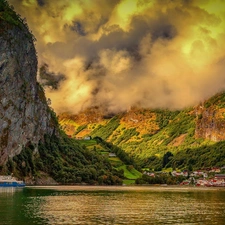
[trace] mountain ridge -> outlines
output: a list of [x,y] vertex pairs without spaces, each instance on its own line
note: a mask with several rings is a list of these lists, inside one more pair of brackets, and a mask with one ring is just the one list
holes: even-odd
[[[70,136],[75,138],[79,137],[79,139],[86,136],[96,137],[100,137],[106,141],[110,142],[121,148],[128,153],[138,161],[142,162],[147,160],[152,157],[157,157],[161,159],[167,151],[177,154],[180,152],[185,152],[189,149],[197,149],[203,146],[209,147],[219,142],[224,143],[225,137],[225,103],[225,93],[220,93],[205,101],[197,106],[188,108],[180,111],[158,110],[142,109],[134,107],[125,112],[119,113],[109,119],[107,119],[100,113],[95,112],[95,118],[98,114],[98,120],[93,120],[90,113],[87,110],[75,116],[65,114],[63,115],[59,115],[59,122],[64,130],[66,131],[68,126],[73,127],[74,133],[70,132]],[[85,123],[83,119],[81,124],[79,119],[81,115],[86,115],[88,118]],[[88,120],[94,122],[89,123]]]

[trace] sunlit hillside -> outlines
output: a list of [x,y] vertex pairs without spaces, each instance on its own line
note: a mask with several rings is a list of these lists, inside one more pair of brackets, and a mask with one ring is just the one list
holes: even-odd
[[[195,107],[186,109],[181,111],[157,110],[134,108],[122,113],[115,115],[110,118],[105,118],[103,113],[96,110],[94,114],[90,113],[93,109],[88,110],[75,116],[64,114],[59,116],[61,126],[68,134],[77,139],[81,139],[87,136],[96,137],[100,137],[104,140],[110,142],[119,147],[135,158],[136,161],[143,166],[162,167],[167,165],[161,165],[161,160],[166,152],[172,152],[174,160],[173,165],[166,166],[186,167],[190,164],[197,167],[212,166],[225,163],[225,155],[217,152],[216,148],[223,146],[225,138],[225,118],[224,114],[225,110],[225,94],[219,94]],[[208,159],[203,162],[198,161],[194,162],[184,158],[191,158],[194,151],[199,157],[202,150],[205,154],[204,150],[207,152],[216,150],[216,154],[210,152]],[[218,159],[213,159],[213,154]],[[175,159],[177,155],[180,159]],[[74,132],[68,132],[69,129]]]

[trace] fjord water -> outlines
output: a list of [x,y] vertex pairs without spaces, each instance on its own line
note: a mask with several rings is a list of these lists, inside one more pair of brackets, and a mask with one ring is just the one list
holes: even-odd
[[195,224],[210,225],[216,224],[221,225],[225,224],[225,190],[212,188],[191,188],[169,187],[103,187],[77,186],[69,187],[64,186],[60,187],[49,187],[35,188],[37,187],[19,189],[11,188],[0,188],[0,225],[37,225],[63,225],[82,224],[86,225],[113,224],[134,224],[146,225],[169,224],[182,224],[191,225]]

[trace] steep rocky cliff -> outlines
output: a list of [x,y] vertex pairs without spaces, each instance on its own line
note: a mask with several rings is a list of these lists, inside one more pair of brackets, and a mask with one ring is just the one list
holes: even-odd
[[29,31],[27,27],[14,11],[10,8],[6,2],[2,1],[0,4],[0,87],[0,165],[6,162],[9,157],[12,157],[20,153],[23,147],[32,143],[37,149],[37,145],[40,140],[43,139],[44,134],[52,135],[55,131],[56,124],[52,116],[52,113],[47,104],[43,90],[36,80],[37,68],[37,58],[32,34]]
[[221,93],[214,96],[213,97],[202,104],[195,108],[196,115],[197,117],[196,122],[195,137],[198,138],[202,138],[207,139],[213,141],[221,141],[225,140],[225,104],[224,106],[225,94]]

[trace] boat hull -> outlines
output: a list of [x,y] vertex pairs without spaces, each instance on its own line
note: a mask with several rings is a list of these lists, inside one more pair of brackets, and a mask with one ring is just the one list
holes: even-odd
[[1,184],[0,182],[0,187],[25,187],[25,183],[11,182],[2,182]]

